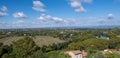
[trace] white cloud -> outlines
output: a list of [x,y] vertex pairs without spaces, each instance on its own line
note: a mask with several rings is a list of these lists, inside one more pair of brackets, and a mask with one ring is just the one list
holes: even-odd
[[46,11],[45,8],[44,4],[40,1],[33,1],[33,7],[32,8],[37,11],[44,12]]
[[0,9],[0,17],[3,17],[8,15],[7,10],[8,12],[8,10],[6,6],[2,6]]
[[74,8],[76,12],[81,12],[79,13],[83,12],[86,12],[86,10],[82,5],[82,3],[91,3],[93,1],[91,0],[70,0],[70,4],[72,8],[73,7]]
[[110,19],[114,19],[114,15],[111,13],[109,13],[107,18]]
[[64,19],[58,17],[54,17],[50,15],[43,14],[37,19],[45,21],[46,20],[51,20],[55,22],[64,22]]
[[65,24],[63,23],[68,24],[74,22],[73,20],[63,19],[64,18],[55,17],[50,15],[42,14],[38,19],[41,21],[52,21],[56,23],[62,23]]
[[4,17],[4,16],[8,15],[8,14],[4,12],[0,12],[0,17]]
[[81,3],[77,1],[71,1],[71,6],[76,8],[81,6]]
[[16,12],[18,13],[14,13],[13,16],[16,18],[26,18],[27,16],[22,12]]
[[77,1],[73,1],[70,3],[73,8],[75,8],[75,11],[78,12],[85,12],[86,11],[81,4],[82,3]]
[[8,10],[6,6],[2,6],[0,9],[0,10],[4,12],[8,11]]
[[51,19],[52,17],[52,16],[44,14],[41,14],[41,15],[38,19],[42,21],[44,21],[48,19]]
[[82,6],[80,7],[75,9],[76,12],[81,12],[79,13],[83,12],[86,12],[86,8],[85,10]]

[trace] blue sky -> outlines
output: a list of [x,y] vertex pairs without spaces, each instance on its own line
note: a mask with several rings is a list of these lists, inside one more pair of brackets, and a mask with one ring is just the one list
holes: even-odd
[[48,27],[56,27],[73,26],[85,27],[90,26],[101,26],[108,25],[106,26],[115,25],[120,25],[120,0],[0,0],[0,29],[3,28],[31,28]]

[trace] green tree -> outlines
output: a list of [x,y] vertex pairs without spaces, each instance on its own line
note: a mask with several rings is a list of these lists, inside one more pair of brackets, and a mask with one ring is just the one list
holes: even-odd
[[44,54],[41,50],[39,50],[33,53],[33,54],[28,57],[30,58],[46,58],[45,52]]
[[53,51],[49,52],[46,54],[47,58],[70,58],[70,56],[66,54],[62,53],[64,52],[56,51]]
[[27,37],[25,37],[25,38],[17,41],[13,43],[13,50],[12,54],[16,57],[14,58],[27,58],[29,54],[30,56],[35,50],[36,52],[36,49],[37,47],[32,39],[33,38]]
[[5,54],[7,53],[7,54],[11,52],[12,49],[11,46],[3,45],[0,47],[0,58]]
[[120,54],[114,53],[110,53],[105,55],[106,57],[107,58],[120,58]]

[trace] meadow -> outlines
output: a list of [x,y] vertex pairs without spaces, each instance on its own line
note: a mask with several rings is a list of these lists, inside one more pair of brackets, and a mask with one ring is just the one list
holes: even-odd
[[[45,45],[50,45],[54,43],[57,44],[58,43],[62,43],[66,41],[62,40],[61,40],[57,38],[55,38],[48,36],[35,36],[33,40],[37,46],[40,46],[38,47]],[[11,45],[13,41],[14,42],[17,41],[21,39],[24,39],[24,36],[14,36],[12,37],[7,37],[0,39],[0,42],[4,44],[5,45]]]

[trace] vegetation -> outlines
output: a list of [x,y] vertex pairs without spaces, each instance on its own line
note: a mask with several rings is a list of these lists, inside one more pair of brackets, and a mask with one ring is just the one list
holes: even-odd
[[[57,38],[54,38],[50,36],[36,36],[34,37],[33,38],[33,39],[36,45],[38,46],[49,45],[55,43],[55,44],[60,43],[66,42],[63,40],[61,40]],[[0,42],[4,44],[5,45],[11,45],[13,41],[14,42],[17,41],[21,39],[24,39],[25,36],[11,36],[13,37],[8,37],[0,39]]]
[[77,50],[92,50],[90,49],[97,50],[103,50],[108,48],[108,41],[107,40],[99,39],[89,39],[84,41],[80,42],[82,41],[74,42],[69,44],[68,49]]
[[[88,52],[87,58],[120,58],[120,52],[118,53],[108,53],[106,54],[102,52],[105,49],[113,49],[119,51],[120,49],[120,36],[119,38],[120,32],[120,28],[114,28],[112,29],[24,29],[4,30],[0,30],[0,58],[70,58],[70,56],[65,54],[64,51],[69,50],[84,50]],[[106,38],[103,39],[101,36],[105,36]],[[107,39],[108,38],[110,39]]]

